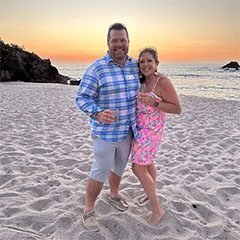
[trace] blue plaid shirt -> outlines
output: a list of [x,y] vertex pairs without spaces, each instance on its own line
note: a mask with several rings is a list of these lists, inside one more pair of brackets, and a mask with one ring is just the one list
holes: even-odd
[[89,116],[93,114],[105,110],[103,109],[117,110],[119,119],[112,124],[100,123],[96,120],[90,117],[90,122],[92,129],[92,133],[103,140],[110,142],[120,142],[126,139],[131,126],[135,138],[137,133],[136,127],[137,123],[137,115],[136,111],[137,101],[137,96],[140,84],[139,81],[139,72],[137,60],[132,58],[128,57],[123,67],[118,66],[113,60],[108,53],[102,58],[93,63],[86,71],[82,78],[76,98],[76,103],[80,110],[81,110]]

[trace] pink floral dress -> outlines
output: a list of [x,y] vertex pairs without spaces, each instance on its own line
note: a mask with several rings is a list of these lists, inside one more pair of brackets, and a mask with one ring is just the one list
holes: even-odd
[[[146,105],[144,102],[140,101],[138,103],[138,133],[137,137],[133,141],[131,153],[131,161],[139,165],[149,165],[153,162],[155,155],[158,150],[162,140],[163,132],[165,124],[165,112],[163,112],[157,108],[152,106]],[[152,91],[153,93],[158,81],[161,78],[158,78]]]

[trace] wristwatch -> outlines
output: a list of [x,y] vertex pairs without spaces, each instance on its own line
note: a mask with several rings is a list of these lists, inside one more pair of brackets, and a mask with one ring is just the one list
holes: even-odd
[[163,100],[161,97],[155,97],[155,102],[153,104],[154,107],[158,107],[159,103]]
[[100,123],[101,123],[99,119],[99,113],[101,112],[93,112],[95,113],[91,114],[91,118],[99,122]]
[[154,100],[153,106],[156,107],[158,107],[159,103],[164,100],[162,99],[163,98],[157,95],[153,92],[150,92],[150,93],[154,98],[155,102]]
[[153,104],[154,107],[158,107],[159,103],[156,99],[155,102]]

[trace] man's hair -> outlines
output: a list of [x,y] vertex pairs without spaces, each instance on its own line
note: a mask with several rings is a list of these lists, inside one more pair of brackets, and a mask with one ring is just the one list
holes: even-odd
[[125,25],[121,23],[115,23],[111,25],[110,26],[108,30],[107,38],[107,42],[109,42],[110,38],[110,34],[111,30],[120,30],[118,31],[122,30],[125,30],[127,35],[128,40],[129,42],[129,38],[128,31]]

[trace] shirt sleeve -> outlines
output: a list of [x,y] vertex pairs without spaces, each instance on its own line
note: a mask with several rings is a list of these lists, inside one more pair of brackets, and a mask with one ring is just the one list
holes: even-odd
[[81,81],[80,84],[75,101],[78,108],[89,116],[91,116],[93,113],[100,112],[102,109],[95,104],[96,101],[95,101],[98,95],[98,80],[94,73],[94,72],[89,69],[86,72],[83,76]]

